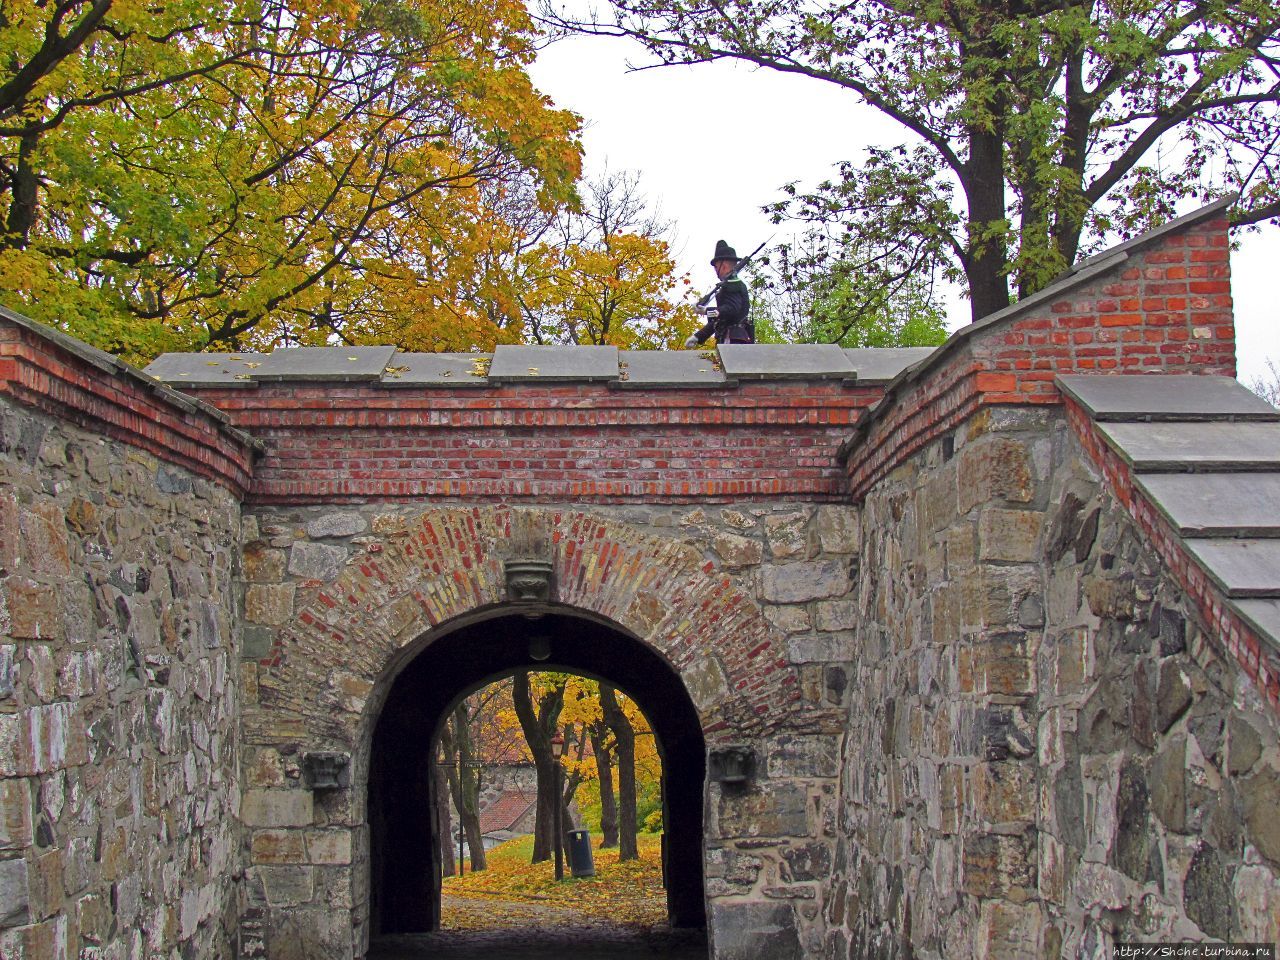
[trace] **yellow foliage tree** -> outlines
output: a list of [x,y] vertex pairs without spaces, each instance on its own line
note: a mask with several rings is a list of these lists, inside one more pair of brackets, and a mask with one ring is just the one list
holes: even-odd
[[522,318],[508,281],[489,254],[519,245],[522,218],[511,215],[513,202],[550,212],[571,201],[580,166],[577,119],[535,91],[525,70],[533,57],[537,31],[520,0],[13,0],[0,2],[0,183],[0,286],[21,309],[136,362],[172,349],[262,349],[279,344],[391,342],[418,349],[466,349],[519,339]]

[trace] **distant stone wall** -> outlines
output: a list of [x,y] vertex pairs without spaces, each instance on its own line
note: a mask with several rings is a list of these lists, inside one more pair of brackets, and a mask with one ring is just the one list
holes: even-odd
[[1276,942],[1280,937],[1280,762],[1276,717],[1234,662],[1196,623],[1195,608],[1156,559],[1125,511],[1105,491],[1060,409],[988,407],[896,467],[865,500],[851,688],[855,691],[842,761],[840,818],[832,882],[823,906],[832,958],[1105,956],[1116,940],[1232,939]]
[[[236,753],[238,628],[231,585],[240,525],[239,503],[224,486],[162,461],[139,445],[111,442],[66,420],[0,397],[0,955],[7,958],[230,957],[234,951],[238,871]],[[114,396],[127,395],[129,384],[120,383]]]

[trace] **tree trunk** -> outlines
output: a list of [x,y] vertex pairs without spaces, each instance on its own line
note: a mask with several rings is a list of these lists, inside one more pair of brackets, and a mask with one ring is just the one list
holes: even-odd
[[1007,273],[1006,238],[998,233],[1005,222],[1003,145],[1000,133],[971,128],[970,133],[970,151],[964,186],[968,204],[968,257],[965,270],[970,292],[972,321],[976,321],[1008,306],[1010,301]]
[[514,675],[512,694],[515,710],[535,765],[537,784],[537,795],[532,863],[543,862],[551,857],[553,846],[555,807],[557,800],[557,762],[551,753],[551,737],[556,728],[563,704],[564,686],[559,686],[540,698],[536,708],[533,704],[528,671],[523,671]]
[[598,772],[600,788],[602,848],[618,847],[618,814],[612,776],[613,765],[611,752],[607,744],[608,727],[601,723],[596,723],[592,725],[590,734]]
[[456,864],[453,843],[453,833],[450,809],[450,790],[444,767],[437,765],[434,774],[434,793],[439,831],[439,853],[441,864],[442,876],[447,877],[455,876]]
[[619,836],[619,860],[624,861],[638,858],[637,829],[637,805],[635,771],[635,735],[630,723],[617,701],[614,688],[606,683],[600,682],[600,699],[604,718],[614,735],[619,776],[618,801]]
[[447,726],[451,727],[451,736],[445,742],[451,741],[458,763],[446,765],[446,770],[454,802],[462,827],[470,854],[472,872],[487,870],[487,858],[483,847],[478,805],[480,785],[480,772],[477,765],[466,705],[464,700],[456,708]]

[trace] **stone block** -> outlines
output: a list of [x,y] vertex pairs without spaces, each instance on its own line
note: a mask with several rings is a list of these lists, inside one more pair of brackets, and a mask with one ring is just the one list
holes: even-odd
[[267,902],[270,906],[286,907],[295,907],[312,901],[315,894],[314,869],[308,866],[263,866],[250,868],[261,882]]
[[19,640],[52,640],[62,638],[65,633],[57,589],[50,584],[40,583],[22,576],[9,576],[4,582],[5,604],[9,613],[9,636]]
[[981,511],[978,524],[979,559],[986,561],[1033,562],[1039,558],[1038,548],[1044,515],[1035,510],[1011,510],[992,507]]
[[46,773],[88,762],[88,746],[83,718],[76,706],[66,701],[30,708],[16,714],[0,715],[0,776],[25,776]]
[[290,550],[287,572],[299,579],[321,581],[333,581],[339,576],[347,558],[347,551],[344,547],[311,543],[295,543]]
[[251,583],[276,583],[282,580],[286,574],[287,555],[284,550],[272,548],[260,542],[252,542],[245,547],[242,556],[243,573],[245,580]]
[[289,622],[293,616],[293,606],[296,587],[291,583],[284,584],[251,584],[246,587],[244,600],[246,620],[252,624],[278,626]]
[[792,908],[786,902],[766,902],[713,900],[710,905],[709,932],[713,953],[717,960],[803,960],[805,955],[801,945]]
[[353,512],[337,512],[325,514],[308,522],[305,529],[308,537],[313,539],[347,537],[358,535],[367,529],[367,522],[361,514]]
[[258,830],[253,833],[251,844],[251,862],[255,864],[300,864],[308,862],[307,851],[303,832],[298,830]]
[[963,840],[962,891],[980,897],[1023,900],[1034,895],[1037,888],[1036,863],[1033,835],[969,834]]
[[828,631],[843,630],[851,630],[857,627],[860,620],[857,601],[847,600],[845,601],[827,601],[816,603],[817,629]]
[[781,606],[767,605],[762,608],[763,615],[779,631],[789,634],[802,632],[811,630],[813,626],[812,618],[806,608],[799,606]]
[[343,865],[352,863],[352,835],[350,830],[312,830],[305,833],[307,863],[331,865]]
[[21,850],[31,844],[33,839],[33,832],[31,809],[30,781],[26,779],[2,779],[0,783],[0,851]]
[[833,736],[813,735],[785,735],[774,738],[767,746],[766,769],[768,778],[811,777],[836,777],[839,771],[838,739]]
[[766,533],[771,555],[775,560],[780,559],[807,558],[809,551],[807,532],[809,513],[789,513],[778,515],[770,515],[765,518]]
[[748,791],[722,791],[718,806],[718,826],[720,839],[736,839],[760,837],[804,837],[812,835],[806,787],[802,784],[794,785],[786,783],[764,783]]
[[814,561],[764,566],[761,572],[761,595],[764,600],[775,603],[800,603],[812,600],[844,596],[852,586],[847,563],[839,560]]
[[253,789],[243,792],[240,808],[240,819],[248,827],[272,827],[311,826],[314,819],[313,797],[310,791],[300,790]]
[[1027,653],[1025,636],[1019,633],[1006,633],[984,638],[960,646],[957,652],[957,677],[960,691],[966,693],[1017,695],[1035,692],[1035,677],[1032,662]]
[[0,927],[9,927],[28,923],[30,919],[30,900],[28,882],[28,864],[24,859],[0,860]]
[[758,564],[763,556],[763,545],[759,540],[728,533],[721,533],[712,541],[712,547],[720,557],[724,567],[728,569],[739,569]]
[[1035,819],[1037,794],[1034,770],[1023,763],[975,763],[970,774],[970,789],[975,811],[982,820],[991,825],[1029,823]]
[[846,632],[812,636],[801,636],[789,637],[786,642],[787,658],[793,664],[820,663],[842,663],[852,660],[854,649],[854,636],[852,632]]
[[815,524],[819,546],[823,553],[834,554],[855,554],[860,552],[860,513],[859,508],[833,505],[818,507]]
[[1039,939],[1044,922],[1039,903],[1011,903],[997,900],[985,902],[981,905],[980,912],[977,955],[994,958],[1010,958],[1043,956]]
[[1007,437],[990,437],[967,445],[960,451],[958,472],[959,511],[962,515],[978,505],[998,502],[1027,503],[1031,501],[1035,492],[1031,453],[1027,444]]

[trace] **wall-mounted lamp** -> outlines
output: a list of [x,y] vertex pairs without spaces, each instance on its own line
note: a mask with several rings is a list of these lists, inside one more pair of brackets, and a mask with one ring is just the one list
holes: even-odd
[[734,745],[712,748],[709,753],[708,764],[708,776],[711,781],[729,785],[743,785],[754,775],[755,761],[755,753],[751,747],[744,745]]
[[550,658],[551,648],[550,637],[544,634],[536,634],[530,638],[528,650],[529,657],[536,662],[543,662]]

